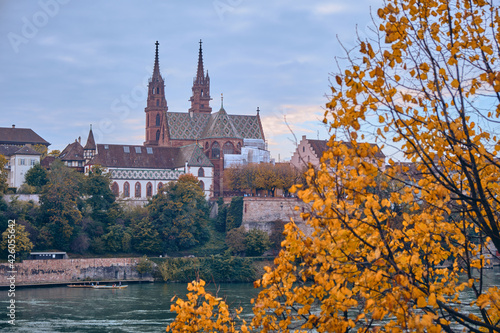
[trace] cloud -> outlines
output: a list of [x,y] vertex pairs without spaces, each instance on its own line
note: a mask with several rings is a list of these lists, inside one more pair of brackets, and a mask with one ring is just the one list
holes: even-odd
[[298,135],[305,132],[309,133],[313,133],[316,131],[310,128],[317,128],[323,118],[323,111],[320,106],[314,105],[281,105],[278,110],[274,111],[269,115],[263,116],[262,120],[265,132],[268,137],[278,136],[283,134],[294,135]]

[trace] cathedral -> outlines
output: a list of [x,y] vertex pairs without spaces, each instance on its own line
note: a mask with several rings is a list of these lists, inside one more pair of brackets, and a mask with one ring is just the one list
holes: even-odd
[[197,69],[192,88],[191,106],[187,112],[169,112],[167,104],[164,80],[160,73],[159,64],[158,42],[156,42],[156,48],[153,74],[149,82],[147,104],[145,111],[146,117],[145,146],[174,147],[179,147],[191,144],[196,144],[201,148],[214,167],[214,185],[213,190],[215,195],[222,195],[223,189],[223,169],[231,166],[252,163],[270,162],[270,155],[266,147],[264,133],[258,107],[255,115],[231,115],[226,112],[221,97],[221,106],[218,112],[212,113],[210,87],[210,77],[204,69],[202,47],[202,43],[200,39]]
[[202,43],[200,39],[197,69],[192,88],[191,106],[187,112],[173,112],[168,110],[164,80],[160,72],[159,63],[158,41],[156,47],[153,74],[149,81],[147,102],[145,109],[145,141],[142,146],[99,144],[94,143],[91,129],[88,140],[92,141],[92,149],[82,149],[86,165],[86,172],[93,165],[100,165],[108,169],[112,182],[112,189],[116,196],[122,199],[145,200],[155,194],[163,184],[176,180],[181,174],[190,173],[197,176],[207,197],[224,195],[223,180],[223,168],[251,163],[271,163],[258,108],[255,115],[231,115],[224,110],[222,96],[220,110],[213,113],[210,104],[210,78],[203,65]]

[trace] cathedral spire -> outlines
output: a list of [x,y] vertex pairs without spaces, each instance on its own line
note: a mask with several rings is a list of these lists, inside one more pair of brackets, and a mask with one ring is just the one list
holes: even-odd
[[200,39],[199,43],[200,45],[199,50],[198,63],[196,79],[202,81],[204,78],[203,58],[202,51],[202,40]]
[[191,107],[188,112],[192,115],[196,113],[211,113],[212,109],[209,104],[211,99],[210,94],[210,79],[207,71],[205,76],[203,62],[202,41],[200,38],[199,45],[200,43],[199,50],[198,61],[196,77],[193,80],[193,85],[192,90],[193,94],[190,99],[191,103]]
[[159,53],[158,48],[160,42],[156,41],[155,56],[153,74],[149,81],[147,104],[145,109],[146,117],[146,136],[145,145],[165,145],[165,136],[161,135],[163,129],[166,125],[165,119],[168,108],[165,96],[165,86],[164,81],[160,73],[159,64]]
[[158,49],[159,43],[157,40],[155,44],[156,48],[155,55],[155,59],[153,73],[152,79],[155,81],[158,81],[162,79],[161,76],[159,68],[159,54]]

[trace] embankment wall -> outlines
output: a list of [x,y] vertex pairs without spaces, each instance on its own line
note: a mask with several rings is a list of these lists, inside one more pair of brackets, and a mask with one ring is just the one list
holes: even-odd
[[[15,263],[15,277],[17,285],[30,284],[55,283],[60,283],[73,282],[86,279],[97,280],[126,280],[141,279],[140,274],[135,271],[135,267],[138,260],[137,258],[95,258],[93,259],[70,259],[48,260],[25,260],[21,263]],[[8,285],[7,279],[12,275],[10,265],[6,263],[0,265],[0,285]]]

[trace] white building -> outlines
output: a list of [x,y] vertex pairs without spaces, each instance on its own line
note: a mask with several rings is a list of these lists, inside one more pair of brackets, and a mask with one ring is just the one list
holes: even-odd
[[241,148],[241,154],[224,154],[224,168],[245,165],[255,163],[268,163],[272,162],[270,156],[270,152],[266,149],[266,145],[263,139],[243,139],[243,145]]
[[30,168],[36,164],[40,163],[40,158],[41,154],[33,149],[28,145],[21,147],[13,145],[0,145],[0,155],[4,155],[8,162],[6,166],[8,175],[7,178],[8,187],[20,187],[25,181],[25,175]]
[[144,201],[158,193],[158,188],[172,181],[176,181],[181,174],[192,174],[198,178],[207,198],[213,196],[213,165],[205,155],[199,146],[195,144],[181,147],[154,147],[123,145],[97,144],[95,155],[89,163],[85,166],[86,172],[94,165],[99,165],[107,169],[110,174],[112,183],[112,190],[119,200]]

